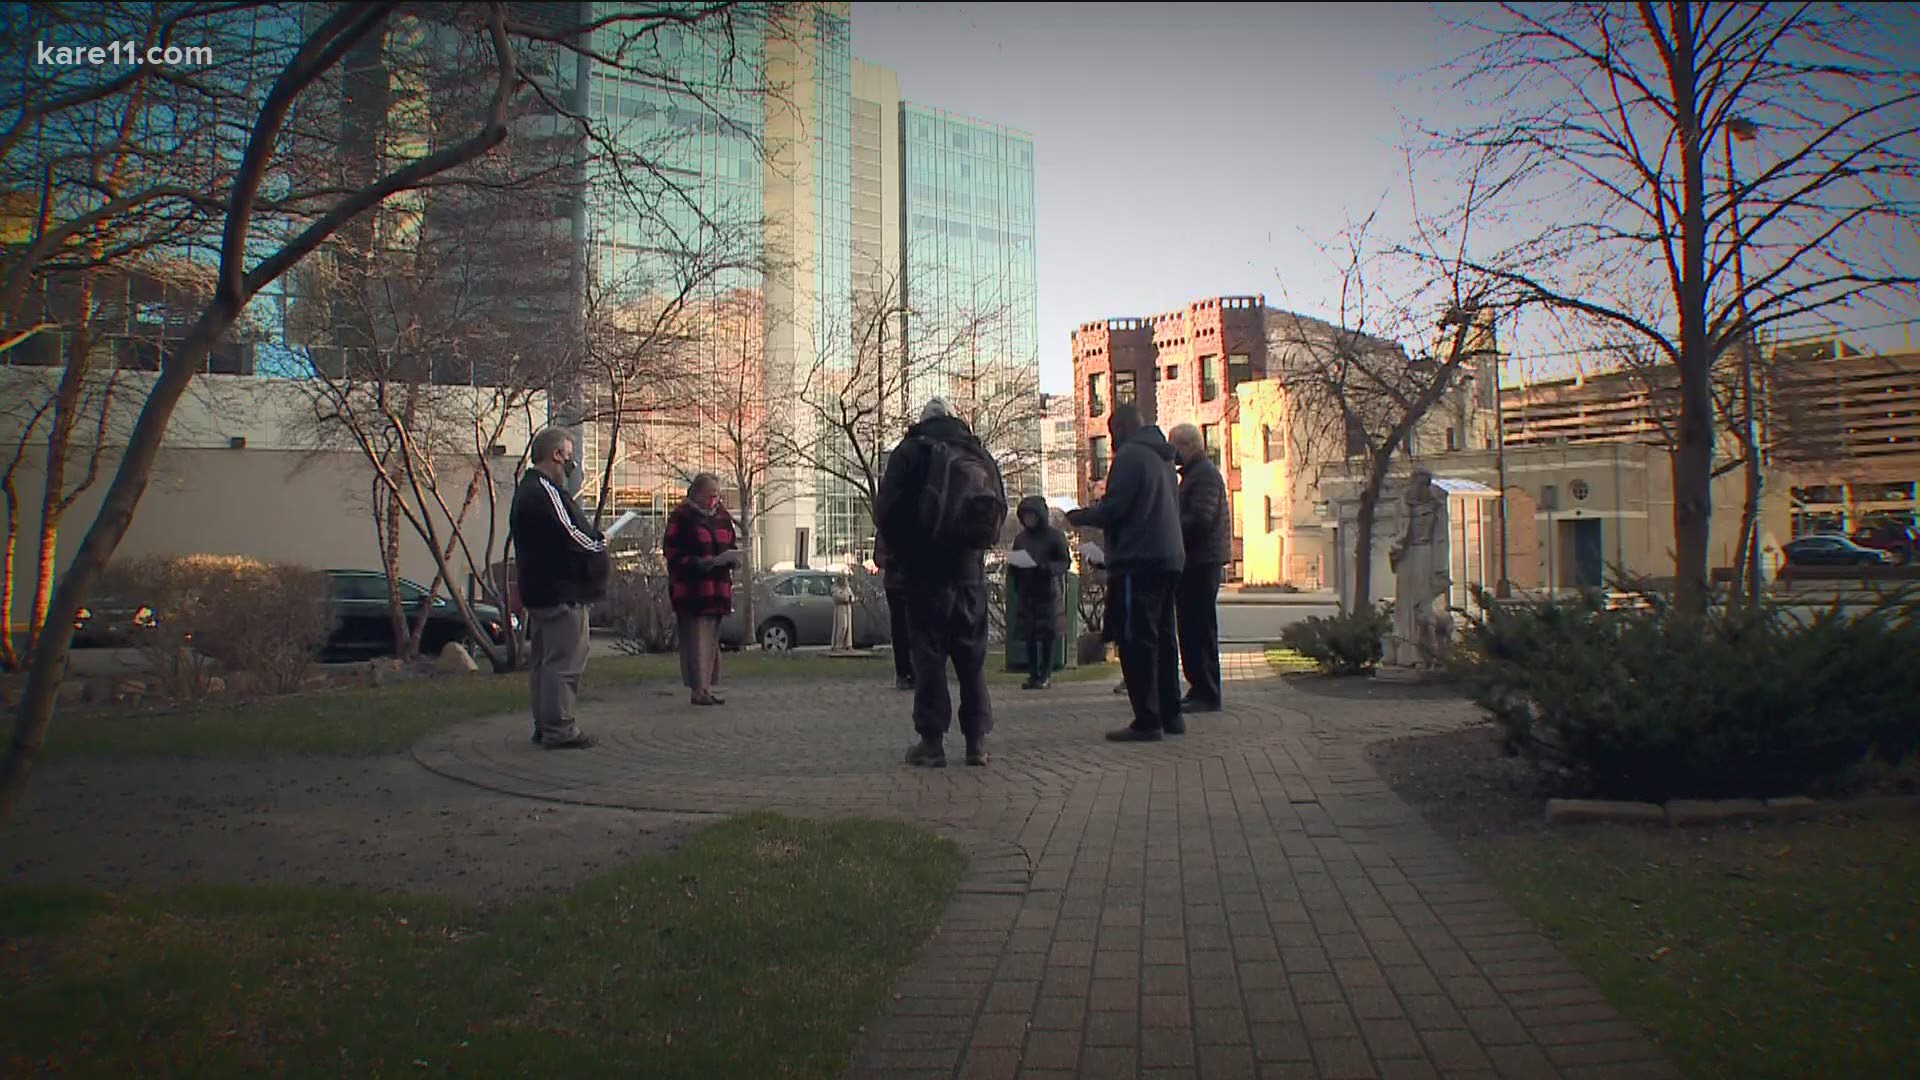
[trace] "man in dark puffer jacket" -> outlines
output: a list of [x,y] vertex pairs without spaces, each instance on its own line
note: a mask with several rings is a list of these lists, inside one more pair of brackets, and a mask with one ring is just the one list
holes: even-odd
[[1133,723],[1106,736],[1113,741],[1157,741],[1165,734],[1183,734],[1179,700],[1179,658],[1174,636],[1174,590],[1185,560],[1172,463],[1173,450],[1157,427],[1144,424],[1134,405],[1115,406],[1108,427],[1116,448],[1104,495],[1095,505],[1068,514],[1071,525],[1103,528],[1108,542],[1104,553],[1109,568],[1108,605],[1120,605],[1112,620],[1118,633],[1122,675],[1134,714]]
[[1181,477],[1177,495],[1187,562],[1175,590],[1180,657],[1191,690],[1181,703],[1187,711],[1217,712],[1222,706],[1222,683],[1219,646],[1217,601],[1224,568],[1231,555],[1231,522],[1226,485],[1220,471],[1209,457],[1200,430],[1189,423],[1176,426],[1170,435]]

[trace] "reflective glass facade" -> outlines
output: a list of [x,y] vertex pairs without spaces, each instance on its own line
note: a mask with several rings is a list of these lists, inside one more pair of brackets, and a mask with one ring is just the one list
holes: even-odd
[[[853,344],[852,215],[852,67],[850,22],[844,17],[822,8],[815,11],[814,114],[815,273],[816,303],[813,340],[828,364],[851,365]],[[873,530],[862,500],[842,479],[821,472],[816,478],[814,553],[819,558],[859,551]]]
[[[764,165],[755,143],[764,132],[764,101],[756,95],[739,91],[763,80],[766,42],[760,28],[744,21],[731,37],[690,29],[668,29],[656,38],[660,56],[685,83],[701,88],[702,101],[681,90],[635,79],[612,67],[595,64],[589,79],[587,111],[630,154],[647,156],[666,178],[653,205],[642,207],[614,181],[612,164],[597,154],[590,169],[592,195],[586,208],[590,286],[606,303],[648,305],[676,292],[681,253],[722,243],[743,255],[742,239],[755,246],[764,207]],[[669,418],[622,427],[612,479],[612,510],[664,516],[685,492],[681,474],[720,467],[714,433],[683,419]],[[757,270],[726,270],[700,286],[690,300],[695,311],[741,296],[758,297],[763,284]],[[741,362],[732,335],[721,333],[698,339],[684,362],[695,370]],[[581,458],[590,471],[584,498],[595,499],[611,436],[609,425],[597,424],[584,429]],[[596,51],[612,53],[624,31],[616,27],[597,32]],[[602,18],[625,5],[596,3],[595,18]]]
[[[974,399],[996,402],[991,410],[1004,414],[1008,396],[1031,394],[1035,400],[1025,412],[1037,417],[1038,337],[1032,139],[1022,133],[911,103],[904,103],[901,121],[904,214],[902,222],[909,356],[915,378],[906,398],[917,403],[937,393],[951,398],[964,412]],[[1022,449],[1037,456],[1038,422],[1021,426]],[[1016,432],[983,432],[999,453]]]

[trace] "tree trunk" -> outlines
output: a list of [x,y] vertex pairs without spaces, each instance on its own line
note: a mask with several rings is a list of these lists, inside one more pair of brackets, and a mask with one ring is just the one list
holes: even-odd
[[[739,525],[741,547],[745,554],[742,566],[742,587],[743,597],[741,607],[744,628],[743,643],[752,641],[756,632],[754,601],[755,561],[753,551],[753,535],[754,523],[751,515],[743,515]],[[742,502],[747,501],[743,495]]]
[[1757,608],[1761,600],[1762,588],[1758,527],[1763,478],[1756,448],[1749,448],[1746,469],[1746,491],[1742,517],[1741,552],[1741,571],[1735,576],[1744,578],[1748,605]]
[[389,621],[397,655],[402,659],[412,659],[412,644],[403,603],[398,590],[400,513],[396,494],[385,488],[383,480],[377,478],[374,482],[376,531],[379,538],[383,571],[385,576]]
[[1711,479],[1717,422],[1712,383],[1713,353],[1706,326],[1707,277],[1704,162],[1705,154],[1696,80],[1692,13],[1686,4],[1672,4],[1672,56],[1669,73],[1679,135],[1683,185],[1678,299],[1680,400],[1677,445],[1673,463],[1676,606],[1683,612],[1704,613],[1708,602],[1712,504]]
[[1389,441],[1385,449],[1375,454],[1370,461],[1368,477],[1362,492],[1356,519],[1356,531],[1354,557],[1354,578],[1351,614],[1366,611],[1372,608],[1371,582],[1373,546],[1373,534],[1377,513],[1377,504],[1391,462],[1393,442]]
[[222,294],[216,297],[163,368],[140,414],[112,482],[67,571],[54,589],[42,632],[35,641],[27,681],[4,758],[0,758],[0,829],[10,821],[40,756],[56,702],[56,693],[71,649],[76,613],[127,531],[150,478],[171,415],[212,346],[234,322],[244,301],[243,296]]
[[5,560],[0,565],[0,672],[12,673],[18,670],[21,660],[15,648],[12,618],[12,608],[15,592],[15,576],[13,571],[19,526],[17,503],[9,481],[7,493],[7,518],[5,539],[0,555]]
[[87,331],[90,325],[95,279],[92,273],[83,275],[73,307],[79,328],[68,337],[65,364],[56,391],[45,454],[35,587],[29,615],[29,651],[43,630],[51,598],[57,567],[59,527],[64,511],[66,467],[86,379],[91,336]]

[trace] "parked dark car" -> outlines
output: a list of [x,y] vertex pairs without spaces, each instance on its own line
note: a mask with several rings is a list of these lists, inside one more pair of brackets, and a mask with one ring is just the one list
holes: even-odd
[[143,635],[157,626],[152,608],[137,601],[111,596],[102,596],[81,607],[76,614],[73,648],[126,648],[139,646]]
[[[835,578],[845,576],[820,570],[793,570],[767,574],[755,580],[755,626],[753,637],[765,651],[779,652],[802,646],[831,645],[833,610],[832,588]],[[890,623],[883,599],[863,605],[855,602],[854,645],[864,649],[890,641]],[[721,622],[720,639],[723,648],[738,649],[748,640],[740,598],[736,597],[735,610]]]
[[[331,662],[389,656],[397,652],[390,612],[385,575],[377,571],[329,570],[334,627],[320,659]],[[457,606],[443,596],[432,597],[421,639],[421,656],[437,656],[451,642],[469,642],[470,634]],[[506,616],[494,605],[474,604],[474,613],[496,645],[506,644]],[[417,619],[428,600],[428,590],[403,577],[397,583],[409,619]],[[512,625],[520,625],[516,615]]]
[[1854,543],[1860,546],[1884,552],[1892,563],[1902,565],[1910,564],[1920,550],[1920,531],[1910,526],[1894,522],[1878,522],[1866,526],[1856,531],[1852,539]]
[[1784,545],[1783,550],[1787,564],[1791,566],[1863,566],[1884,565],[1888,561],[1885,553],[1858,544],[1844,536],[1833,534],[1802,536]]

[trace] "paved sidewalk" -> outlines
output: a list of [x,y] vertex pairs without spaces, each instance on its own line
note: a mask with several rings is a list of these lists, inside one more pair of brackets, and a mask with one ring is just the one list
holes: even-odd
[[932,940],[863,1039],[853,1073],[865,1077],[1372,1076],[1665,1077],[1678,1075],[1543,938],[1382,783],[1363,756],[1372,739],[1456,728],[1473,720],[1469,706],[1447,699],[1316,697],[1240,663],[1224,713],[1191,717],[1187,737],[1146,745],[1108,745],[1099,736],[1126,718],[1108,683],[1062,684],[1050,693],[996,692],[996,761],[985,769],[907,770],[899,760],[910,740],[906,697],[871,681],[735,684],[725,709],[693,709],[672,686],[589,708],[581,721],[602,743],[590,753],[545,753],[528,745],[522,718],[481,722],[425,740],[414,757],[434,772],[530,798],[654,810],[725,813],[760,807],[802,814],[859,814],[916,820],[963,841],[975,857],[968,878]]

